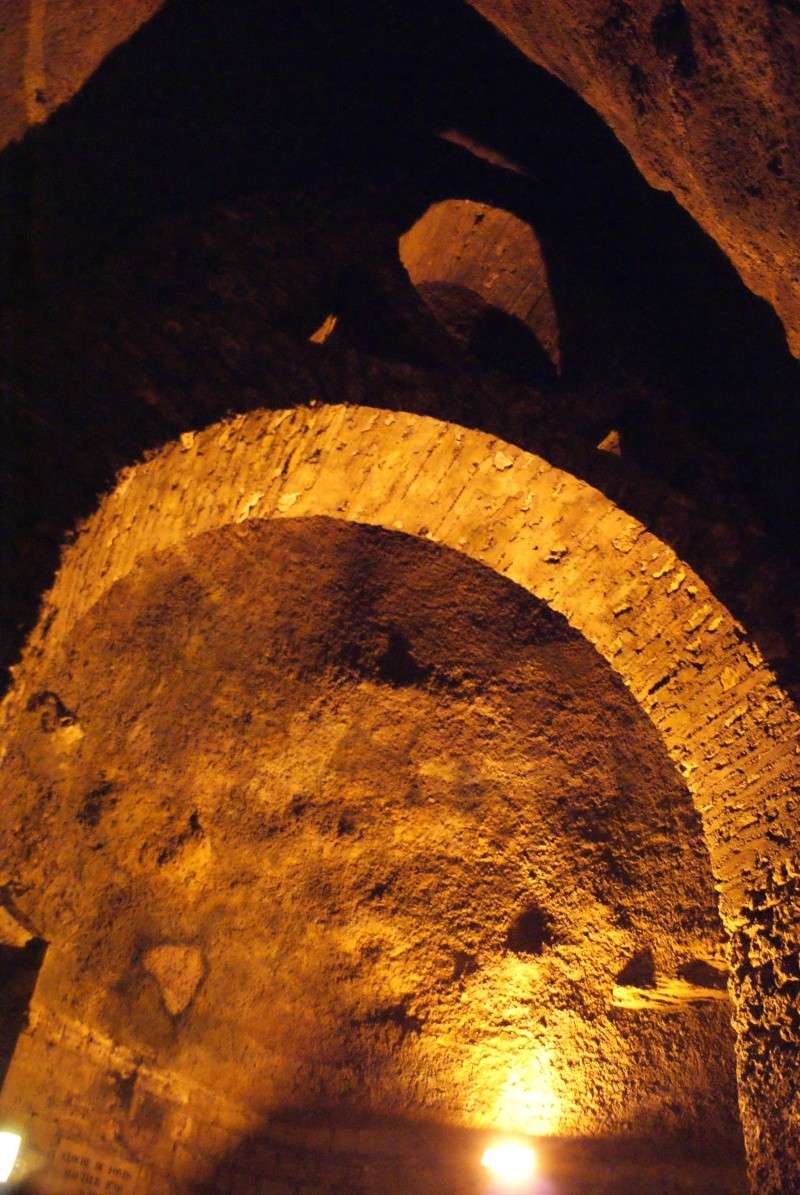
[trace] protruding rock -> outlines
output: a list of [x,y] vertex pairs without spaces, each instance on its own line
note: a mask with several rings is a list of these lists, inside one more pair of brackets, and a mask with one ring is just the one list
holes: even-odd
[[171,1015],[176,1016],[183,1012],[191,1002],[205,973],[205,965],[202,953],[194,946],[165,944],[149,950],[144,959],[144,967],[155,979],[159,986],[165,1007]]

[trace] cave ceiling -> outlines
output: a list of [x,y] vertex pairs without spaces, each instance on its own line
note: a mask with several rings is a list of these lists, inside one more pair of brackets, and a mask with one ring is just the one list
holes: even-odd
[[[800,351],[800,265],[798,261],[798,118],[797,79],[800,48],[800,15],[794,3],[760,0],[746,7],[695,0],[652,0],[636,5],[620,0],[598,5],[589,0],[513,3],[503,0],[475,0],[474,7],[527,55],[569,85],[604,118],[652,185],[670,191],[731,258],[748,286],[771,303],[781,317],[794,352]],[[0,98],[0,145],[22,136],[27,128],[43,121],[78,90],[111,50],[128,38],[161,7],[160,0],[33,0],[26,6],[7,0],[4,10],[4,83]],[[357,6],[350,15],[353,30],[360,27]],[[196,20],[203,20],[205,4],[195,4]],[[420,41],[428,32],[420,19]],[[192,4],[183,4],[191,21]]]
[[337,1107],[480,1128],[722,1142],[740,1191],[743,1128],[754,1191],[787,1195],[799,1167],[795,1129],[798,1025],[797,696],[800,692],[797,510],[800,503],[797,92],[800,13],[794,0],[714,5],[706,1],[424,0],[275,5],[258,0],[0,0],[0,201],[3,219],[2,385],[11,433],[0,437],[3,571],[0,653],[11,684],[3,705],[4,852],[0,872],[0,963],[16,957],[31,1010],[3,1097],[27,1109],[42,1151],[91,1124],[165,1183],[199,1177],[178,1149],[201,1149],[206,1170],[276,1110]]

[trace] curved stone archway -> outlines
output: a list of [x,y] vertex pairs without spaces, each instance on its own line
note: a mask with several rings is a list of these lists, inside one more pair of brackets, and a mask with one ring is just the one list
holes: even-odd
[[[400,259],[428,308],[450,333],[480,355],[482,324],[492,326],[491,317],[504,316],[507,322],[493,325],[507,356],[517,355],[519,365],[526,355],[541,366],[546,362],[558,372],[561,360],[559,326],[548,279],[547,264],[533,228],[509,211],[467,199],[452,199],[433,204],[399,240]],[[526,339],[509,340],[508,331],[517,328],[533,335],[533,345]]]
[[76,623],[143,554],[173,548],[204,531],[251,520],[323,516],[403,531],[454,548],[515,581],[558,611],[610,662],[657,728],[673,760],[684,775],[703,819],[724,922],[732,938],[732,985],[743,1120],[754,1180],[759,1191],[790,1190],[800,1162],[793,1138],[796,951],[796,832],[793,825],[793,796],[797,782],[797,713],[741,627],[698,577],[666,545],[590,486],[528,453],[485,435],[422,417],[363,408],[316,407],[280,412],[258,412],[183,438],[146,463],[128,470],[68,550],[4,710],[8,719],[28,696],[26,677],[57,648]]

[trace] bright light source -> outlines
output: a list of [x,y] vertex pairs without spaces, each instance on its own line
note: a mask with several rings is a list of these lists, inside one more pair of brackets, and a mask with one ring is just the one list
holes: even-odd
[[486,1148],[482,1156],[482,1165],[502,1184],[509,1187],[520,1186],[531,1178],[536,1169],[537,1161],[535,1151],[530,1147],[520,1142],[510,1140],[498,1142]]
[[0,1135],[0,1182],[5,1183],[9,1178],[14,1167],[21,1143],[21,1138],[17,1133],[2,1131]]

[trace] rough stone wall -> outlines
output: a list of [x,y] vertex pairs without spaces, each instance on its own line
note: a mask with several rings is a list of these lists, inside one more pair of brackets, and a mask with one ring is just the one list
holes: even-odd
[[[3,774],[20,830],[3,852],[19,901],[62,951],[37,996],[64,1017],[78,1013],[116,1043],[258,1109],[321,1101],[574,1133],[642,1133],[736,1138],[726,1010],[716,988],[690,989],[681,1006],[642,1002],[706,958],[723,982],[720,930],[698,822],[651,729],[590,648],[529,596],[463,557],[417,540],[319,520],[261,521],[208,533],[157,559],[143,559],[84,618],[63,656],[37,673],[37,693],[7,748]],[[644,951],[653,975],[630,976],[630,960]],[[574,884],[568,897],[561,887],[567,865]],[[662,842],[658,859],[648,858],[652,839]]]
[[[776,306],[796,352],[800,325],[796,195],[798,179],[796,80],[800,39],[800,18],[793,4],[760,2],[744,11],[738,5],[666,0],[644,4],[575,2],[511,4],[501,0],[478,0],[475,6],[535,60],[557,74],[595,107],[631,152],[640,169],[654,185],[669,188],[731,258],[749,286]],[[76,92],[111,49],[125,40],[161,6],[160,0],[127,0],[101,4],[93,0],[28,0],[24,5],[4,0],[3,84],[0,93],[0,145],[20,135]]]
[[[8,1107],[70,1140],[90,1141],[93,1120],[104,1126],[95,1146],[123,1145],[135,1163],[168,1170],[205,1141],[217,1094],[253,1116],[311,1103],[548,1133],[662,1137],[736,1154],[737,1131],[728,1010],[717,989],[693,986],[669,1006],[656,997],[699,966],[724,976],[719,925],[698,822],[651,728],[596,655],[559,619],[503,579],[428,542],[322,520],[261,521],[208,532],[157,558],[143,558],[86,615],[58,661],[42,662],[33,699],[8,746],[2,770],[18,830],[2,851],[19,902],[56,945],[36,998],[42,1015],[25,1038],[4,1096]],[[53,1027],[79,1019],[92,1030],[67,1034],[63,1056]],[[94,1029],[99,1042],[115,1042],[117,1062],[90,1049]],[[645,953],[652,974],[631,974],[631,960]],[[186,1101],[199,1112],[193,1128],[178,1113]],[[64,1100],[70,1081],[83,1093]],[[50,866],[55,840],[62,865]]]
[[431,300],[430,284],[465,289],[529,327],[555,366],[560,360],[558,322],[548,282],[547,269],[541,249],[531,228],[510,213],[467,200],[453,200],[434,205],[399,241],[400,258],[417,288],[428,286],[429,304]]
[[800,14],[795,4],[759,0],[746,6],[702,0],[652,0],[637,4],[616,0],[597,5],[593,0],[471,0],[476,8],[531,57],[568,83],[605,118],[653,186],[669,189],[727,253],[750,288],[770,301],[782,318],[795,355],[800,354],[800,227],[796,200],[799,182],[797,74],[800,67]]
[[[189,433],[150,464],[126,471],[119,486],[82,532],[49,597],[43,622],[47,638],[35,637],[30,652],[57,642],[114,581],[125,575],[141,553],[173,547],[203,529],[254,518],[328,515],[423,535],[480,559],[550,603],[608,658],[660,730],[709,821],[712,855],[727,912],[737,910],[745,875],[764,851],[771,855],[782,831],[791,842],[790,788],[779,804],[767,797],[782,776],[791,777],[797,716],[765,667],[758,649],[697,577],[638,523],[586,484],[509,445],[428,419],[365,409],[320,408],[243,416],[201,434]],[[731,775],[747,786],[746,798],[730,799]],[[770,733],[765,743],[756,728],[765,723]],[[394,470],[409,481],[398,485]]]
[[77,91],[114,47],[124,41],[161,6],[163,0],[4,0],[0,7],[0,23],[3,33],[0,55],[0,146],[21,137],[29,127],[42,122]]
[[[112,1041],[102,1030],[53,1007],[38,993],[32,1008],[29,1027],[19,1041],[0,1105],[4,1118],[24,1131],[25,1141],[15,1178],[29,1181],[37,1195],[62,1195],[94,1189],[110,1195],[133,1191],[156,1195],[191,1189],[193,1183],[212,1171],[218,1159],[258,1127],[258,1119],[244,1106],[232,1102],[213,1085],[205,1088],[183,1075]],[[61,961],[55,952],[51,976],[44,975],[44,988],[61,977]]]
[[[471,377],[419,373],[404,365],[392,370],[369,359],[376,352],[394,360],[412,360],[421,340],[399,336],[398,307],[374,302],[375,291],[360,278],[340,285],[358,254],[372,258],[387,247],[386,227],[395,223],[393,238],[443,187],[440,157],[426,156],[414,145],[408,175],[422,174],[428,180],[415,192],[398,185],[391,166],[374,193],[375,175],[341,168],[344,203],[333,214],[328,156],[305,188],[329,222],[310,220],[313,202],[273,221],[271,199],[263,239],[254,229],[263,217],[258,205],[250,223],[240,204],[225,211],[241,235],[231,255],[204,215],[171,257],[164,249],[178,236],[175,222],[154,228],[155,237],[142,253],[126,244],[104,273],[62,290],[48,273],[48,238],[82,269],[127,221],[143,222],[217,199],[233,177],[272,187],[287,145],[293,169],[302,156],[362,142],[327,118],[339,104],[328,103],[323,86],[318,110],[303,104],[315,90],[275,38],[278,50],[267,71],[257,54],[247,88],[239,67],[252,56],[221,47],[223,61],[237,70],[218,70],[217,41],[204,18],[215,11],[219,30],[230,24],[225,5],[176,5],[153,39],[124,48],[84,106],[79,101],[3,161],[37,185],[21,204],[33,264],[14,289],[22,298],[17,318],[25,334],[34,315],[40,322],[39,336],[23,336],[3,387],[22,414],[18,461],[1,463],[14,502],[24,507],[13,541],[21,547],[5,574],[30,603],[43,588],[56,545],[119,465],[138,458],[142,451],[220,417],[227,409],[290,405],[311,396],[420,409],[499,433],[596,483],[618,504],[639,518],[587,504],[587,518],[563,518],[564,537],[546,541],[542,523],[520,529],[516,546],[505,544],[505,508],[516,502],[510,482],[519,470],[515,462],[494,477],[493,446],[477,455],[477,470],[498,482],[472,508],[468,547],[504,569],[520,545],[534,545],[536,583],[612,655],[691,773],[692,786],[706,809],[733,927],[734,984],[742,990],[738,1024],[744,1051],[739,1059],[748,1106],[754,1174],[762,1190],[778,1190],[792,1171],[795,1150],[788,1079],[797,1038],[796,894],[792,714],[748,640],[779,662],[782,682],[796,685],[797,585],[777,576],[775,561],[748,523],[754,509],[792,534],[797,472],[793,421],[783,418],[796,392],[781,381],[783,364],[770,350],[771,338],[752,337],[759,320],[738,322],[742,308],[713,254],[678,221],[662,220],[668,197],[646,195],[622,171],[603,168],[613,156],[603,140],[584,137],[585,127],[554,89],[528,92],[526,78],[489,55],[485,77],[552,118],[525,129],[525,154],[518,145],[504,147],[531,167],[539,162],[544,182],[539,194],[522,199],[524,179],[492,181],[463,169],[462,162],[437,195],[470,194],[512,207],[537,226],[541,216],[548,253],[554,256],[557,308],[569,311],[569,290],[583,291],[584,301],[563,321],[573,347],[577,324],[597,323],[578,355],[597,381],[597,342],[619,342],[619,361],[629,361],[643,342],[699,365],[690,371],[689,407],[700,416],[689,424],[669,386],[654,401],[622,401],[612,387],[560,396],[548,414],[540,394],[493,388]],[[616,6],[607,14],[574,7],[540,12],[537,37],[550,47],[548,65],[586,95],[591,91],[599,111],[613,112],[616,131],[647,161],[650,146],[659,147],[651,178],[667,181],[691,205],[702,191],[708,228],[739,236],[752,271],[751,284],[770,294],[761,268],[771,254],[781,264],[782,197],[794,185],[782,103],[778,124],[764,97],[780,93],[792,57],[794,8],[788,3],[735,15],[698,5]],[[54,68],[63,50],[63,62],[82,63],[68,21],[83,13],[82,38],[96,18],[138,20],[136,6],[10,5],[2,12],[14,69],[5,72],[12,111],[31,104],[32,120],[49,101],[35,95],[47,70],[54,96],[70,90]],[[363,157],[389,161],[412,141],[401,102],[378,104]],[[210,76],[235,79],[244,99],[228,108],[224,86],[214,100],[226,114],[223,140],[209,139],[201,107],[187,121],[184,97],[205,96]],[[336,352],[299,343],[329,310],[330,295],[350,303],[350,334]],[[427,499],[457,462],[457,453],[433,454],[431,487],[412,510],[415,532],[428,526]],[[267,126],[253,95],[263,98],[264,79],[290,83],[285,112],[280,95]],[[608,530],[620,518],[623,535],[645,524],[664,545],[644,534],[630,551],[609,546]],[[204,37],[211,54],[194,72],[168,69],[166,82],[157,72],[165,47],[172,66],[189,61]],[[702,512],[635,472],[637,462],[708,508]],[[243,475],[243,502],[262,492],[255,513],[270,513],[269,488]],[[731,621],[671,552],[689,561],[737,618]],[[623,460],[592,451],[613,425]],[[727,65],[739,64],[754,93],[728,102],[738,86]],[[658,390],[657,353],[644,352],[646,385]],[[687,183],[686,146],[697,146],[703,168]],[[61,738],[71,738],[57,706],[42,706]],[[202,513],[199,465],[185,503]],[[13,605],[4,629],[17,644],[23,622]],[[428,136],[441,112],[434,104],[414,129]],[[186,154],[165,150],[152,130],[172,129],[170,147],[191,145]],[[444,52],[435,67],[445,75],[444,92],[458,89]],[[498,135],[511,121],[499,100],[493,132]],[[569,484],[564,492],[582,502],[594,491]],[[563,473],[541,473],[542,485],[561,485]],[[743,483],[753,507],[729,498]],[[723,445],[723,464],[708,450],[717,435]],[[759,132],[769,123],[777,128],[774,147]],[[392,218],[378,228],[375,213],[383,203]],[[410,439],[422,470],[427,447]],[[351,483],[341,470],[336,483],[343,496]],[[494,526],[493,503],[502,501],[504,516]],[[667,573],[646,552],[664,552]],[[446,360],[424,341],[425,359]],[[476,529],[490,516],[485,545]],[[753,871],[742,884],[734,877],[752,863]],[[75,245],[62,232],[81,225]],[[321,233],[307,252],[311,223]],[[288,499],[306,483],[273,494]],[[597,609],[573,595],[591,593]],[[351,93],[330,89],[347,106]],[[341,228],[357,230],[343,245]],[[716,144],[721,129],[733,140]],[[291,64],[285,77],[275,62]]]
[[[216,1088],[200,1089],[176,1073],[150,1067],[79,1023],[60,1020],[38,1009],[32,1032],[20,1045],[12,1083],[4,1093],[3,1107],[11,1110],[32,1086],[40,1092],[41,1123],[35,1126],[37,1149],[27,1151],[23,1167],[28,1190],[40,1195],[85,1195],[90,1189],[109,1195],[371,1195],[390,1192],[394,1195],[486,1195],[490,1188],[479,1160],[491,1134],[418,1120],[321,1110],[254,1118],[251,1111],[224,1099]],[[657,1159],[649,1147],[635,1140],[610,1152],[603,1143],[572,1139],[538,1143],[539,1166],[551,1190],[577,1195],[629,1195],[643,1184],[671,1195],[745,1195],[739,1159],[706,1159],[663,1146]],[[124,1115],[120,1115],[119,1096],[128,1101]]]
[[[703,819],[724,921],[734,938],[735,969],[732,976],[742,1112],[756,1189],[780,1192],[798,1175],[792,1132],[794,989],[791,969],[797,946],[786,930],[794,918],[796,714],[746,635],[695,574],[648,532],[587,485],[507,444],[429,420],[377,411],[329,408],[249,416],[189,437],[146,465],[130,471],[71,548],[48,604],[41,631],[29,647],[29,665],[50,654],[112,583],[128,574],[142,553],[174,548],[203,529],[256,518],[325,515],[402,530],[454,547],[518,582],[557,609],[612,663],[654,723],[688,783]],[[23,672],[5,715],[12,718],[29,697]]]

